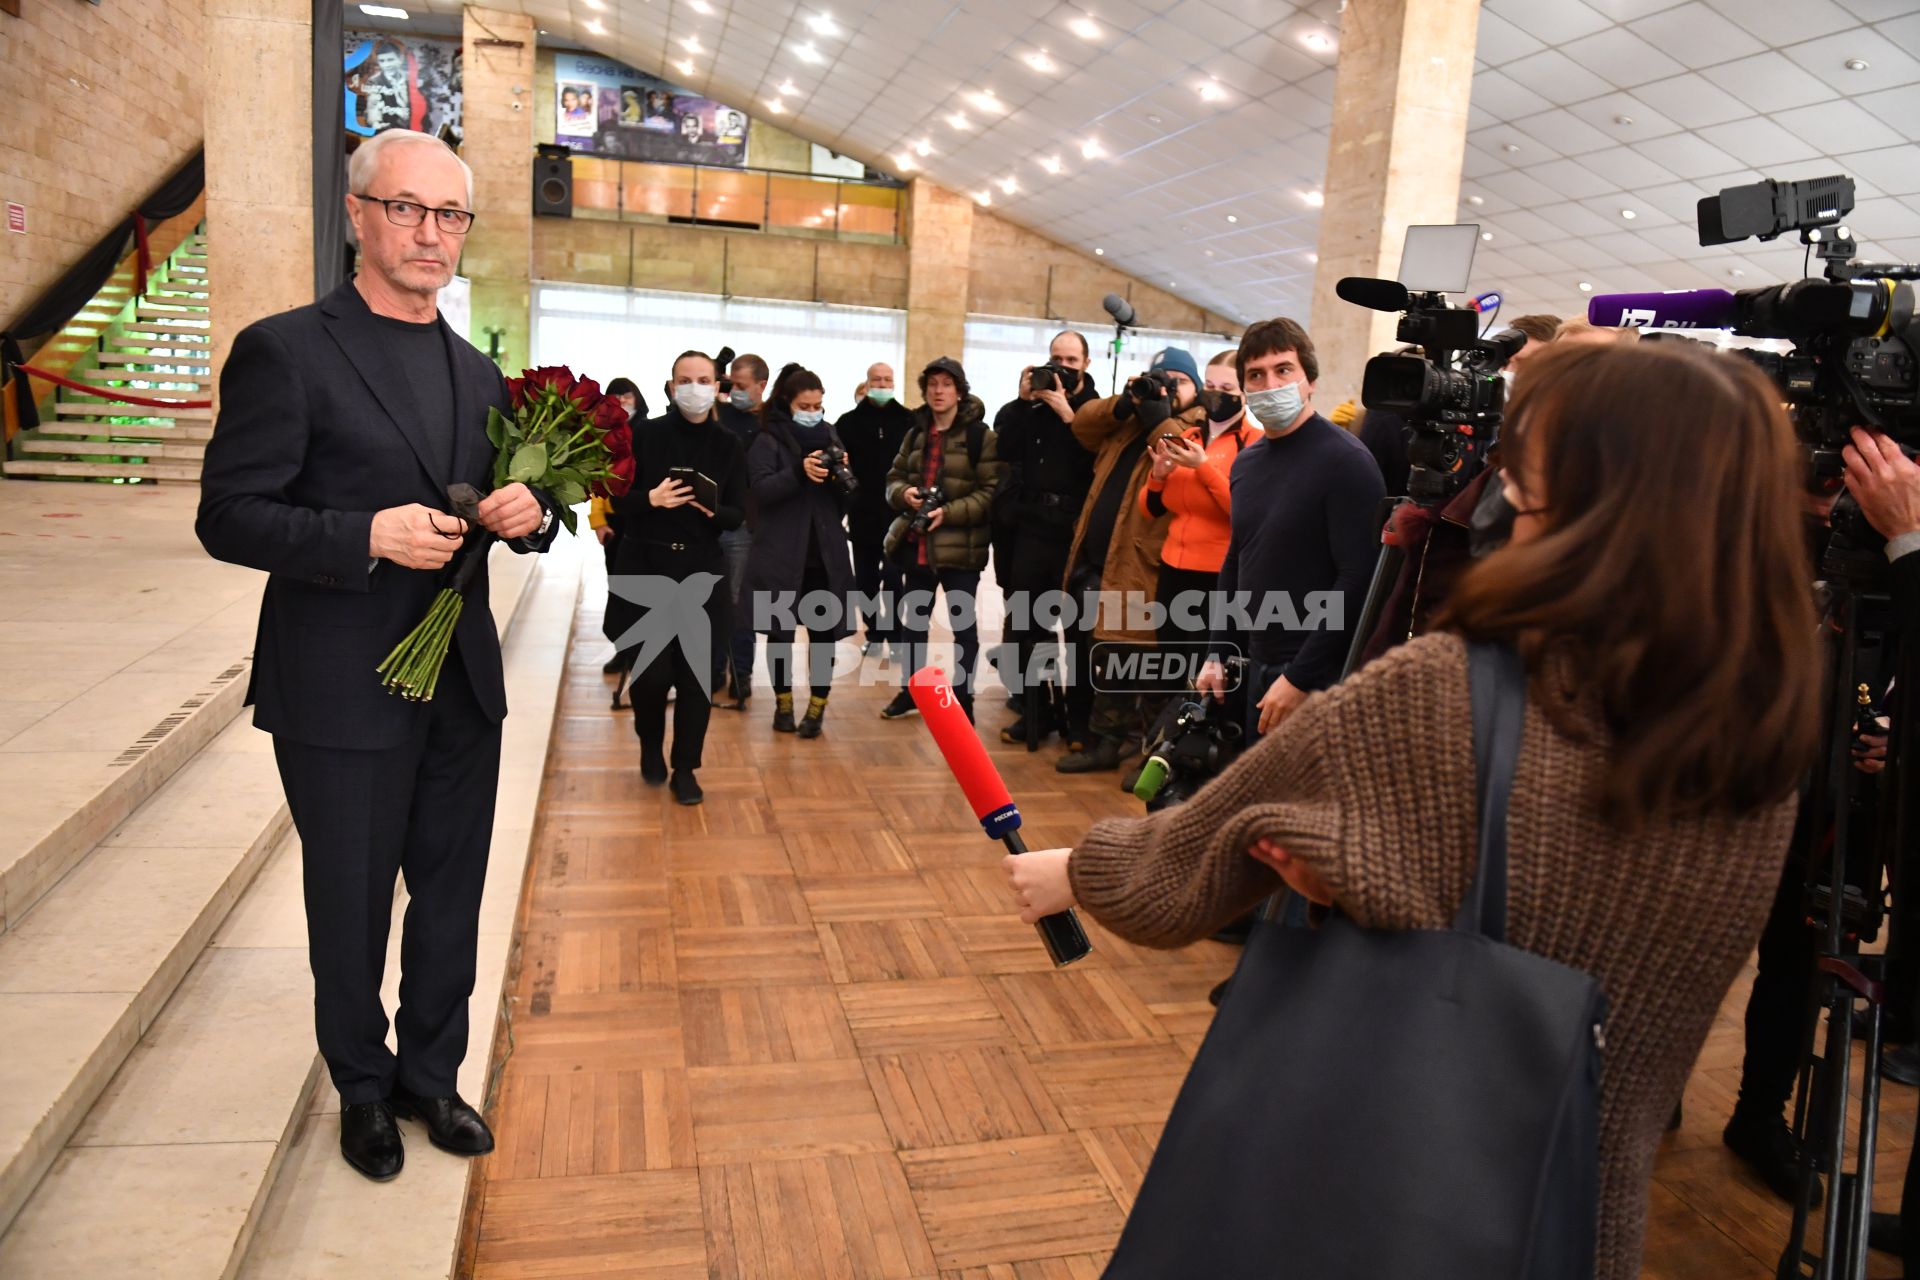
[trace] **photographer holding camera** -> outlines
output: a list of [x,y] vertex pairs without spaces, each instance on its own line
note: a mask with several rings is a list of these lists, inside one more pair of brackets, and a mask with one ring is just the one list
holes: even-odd
[[917,381],[924,401],[887,477],[887,498],[898,514],[888,535],[885,551],[902,564],[904,593],[897,603],[899,634],[909,644],[901,666],[901,690],[880,713],[890,720],[918,713],[906,685],[914,671],[927,664],[930,612],[936,590],[942,592],[957,651],[957,667],[952,682],[956,698],[970,720],[973,716],[973,677],[978,648],[976,597],[980,576],[988,561],[993,497],[1005,474],[981,401],[973,397],[961,363],[944,355],[929,363]]
[[[727,672],[727,688],[737,710],[750,697],[755,655],[755,634],[751,628],[751,612],[745,594],[746,568],[758,521],[756,502],[748,493],[745,523],[723,534],[720,541],[726,557],[727,590],[732,598],[733,631],[727,636],[716,636],[715,686],[722,671]],[[763,399],[770,368],[762,357],[749,353],[735,356],[720,383],[714,412],[719,423],[733,433],[745,457],[759,433]]]
[[1111,770],[1143,743],[1167,698],[1164,693],[1134,691],[1114,673],[1134,655],[1157,644],[1154,630],[1133,625],[1158,586],[1161,547],[1167,535],[1168,517],[1150,515],[1138,501],[1153,466],[1152,449],[1158,439],[1203,426],[1207,412],[1199,397],[1200,373],[1190,352],[1169,346],[1154,356],[1147,373],[1130,380],[1120,395],[1088,403],[1077,412],[1072,429],[1076,440],[1095,455],[1090,491],[1075,527],[1064,588],[1081,608],[1075,638],[1075,681],[1069,692],[1069,753],[1056,762],[1056,771],[1071,773]]
[[887,502],[887,474],[913,421],[912,413],[896,398],[894,369],[880,361],[869,367],[855,407],[836,422],[834,429],[848,455],[849,464],[858,483],[849,509],[848,526],[856,583],[861,597],[882,602],[871,616],[865,617],[865,653],[895,640],[900,574],[883,553],[886,535],[895,514]]
[[[794,620],[767,627],[768,663],[776,700],[773,729],[807,738],[819,737],[831,687],[835,642],[851,633],[849,597],[854,585],[844,516],[857,483],[846,463],[846,454],[832,428],[824,423],[824,389],[818,376],[794,362],[784,366],[763,408],[761,429],[747,455],[747,471],[760,522],[748,562],[742,603],[751,610],[755,601],[770,601],[786,592],[802,599],[828,592],[841,603],[833,624],[819,629],[807,623],[810,699],[804,717],[795,725],[792,687]],[[796,606],[802,621],[808,609]]]
[[[1815,755],[1821,684],[1798,501],[1802,461],[1775,388],[1753,368],[1708,354],[1655,344],[1546,351],[1523,380],[1504,425],[1508,486],[1517,517],[1509,544],[1466,572],[1449,603],[1451,631],[1414,639],[1303,704],[1192,800],[1146,819],[1098,821],[1078,846],[1005,859],[1025,921],[1076,904],[1127,941],[1164,948],[1190,944],[1284,885],[1373,929],[1446,929],[1477,866],[1476,774],[1466,639],[1513,647],[1529,672],[1523,734],[1507,810],[1506,942],[1594,976],[1609,1001],[1598,1109],[1597,1280],[1632,1280],[1639,1272],[1655,1150],[1725,993],[1749,954],[1775,889],[1793,821],[1796,787]],[[1306,1159],[1249,1117],[1248,1142],[1267,1144],[1276,1161]],[[1674,547],[1713,549],[1676,558]]]
[[[1029,602],[1046,592],[1056,590],[1064,576],[1076,519],[1084,503],[1093,473],[1093,455],[1074,436],[1072,426],[1077,410],[1097,397],[1097,388],[1087,369],[1089,350],[1085,336],[1075,331],[1062,331],[1051,340],[1047,363],[1022,370],[1019,396],[1002,407],[993,422],[1000,457],[1011,470],[995,501],[993,558],[996,577],[1003,594],[1025,593]],[[1009,615],[1009,635],[1018,665],[1018,679],[1007,679],[1008,688],[1020,691],[1031,676],[1035,651],[1055,638],[1055,633],[1039,625],[1028,608],[1023,619]],[[1040,739],[1057,728],[1064,731],[1065,691],[1050,682],[1041,699],[1041,722],[1030,727],[1023,715],[1000,732],[1003,742],[1025,742],[1030,731]]]

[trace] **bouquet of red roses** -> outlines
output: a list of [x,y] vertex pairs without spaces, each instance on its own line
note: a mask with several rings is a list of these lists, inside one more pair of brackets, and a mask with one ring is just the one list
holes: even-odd
[[[490,408],[486,432],[497,451],[491,477],[495,489],[517,482],[545,492],[569,532],[576,530],[575,506],[591,495],[617,497],[626,493],[635,476],[631,429],[625,409],[592,379],[578,379],[564,366],[526,370],[521,378],[508,380],[512,415]],[[454,511],[469,523],[469,538],[426,616],[377,667],[385,688],[411,700],[430,700],[463,606],[466,591],[495,538],[479,526],[475,510],[482,495],[461,484],[449,489]]]

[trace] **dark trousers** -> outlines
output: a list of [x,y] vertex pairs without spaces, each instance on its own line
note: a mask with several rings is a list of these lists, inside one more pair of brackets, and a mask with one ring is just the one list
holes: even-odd
[[878,598],[882,605],[874,614],[862,614],[865,641],[892,643],[898,635],[897,600],[901,587],[902,575],[900,566],[885,555],[883,549],[887,526],[883,524],[876,530],[863,527],[853,531],[850,539],[857,591],[865,598]]
[[716,628],[714,635],[714,686],[718,687],[726,673],[730,670],[742,691],[750,685],[755,662],[755,641],[750,604],[745,591],[745,575],[752,542],[752,533],[744,527],[720,533],[720,544],[724,557],[725,591],[731,603],[730,613],[731,626]]
[[[468,1046],[468,1001],[474,987],[478,916],[487,866],[500,762],[501,725],[487,718],[475,699],[456,645],[449,653],[434,699],[424,707],[407,739],[393,749],[359,750],[316,747],[275,736],[275,758],[300,840],[318,1044],[344,1105],[386,1098],[396,1081],[422,1097],[450,1096]],[[410,897],[403,924],[399,1005],[394,1021],[399,1054],[387,1049],[388,1018],[380,996],[395,885],[402,874]]]
[[1759,941],[1755,977],[1744,1016],[1745,1044],[1737,1106],[1769,1118],[1780,1117],[1794,1087],[1806,1028],[1817,944],[1815,932],[1806,924],[1804,871],[1798,859],[1789,861]]
[[[808,676],[813,697],[826,698],[831,691],[835,639],[833,631],[817,631],[807,626],[808,646]],[[792,690],[793,645],[796,629],[774,629],[767,633],[767,652],[772,686],[776,694],[788,693]],[[828,581],[823,567],[809,564],[798,591],[801,596],[828,590]]]
[[701,767],[704,742],[711,714],[709,671],[696,671],[676,642],[661,650],[645,668],[635,672],[630,686],[635,732],[643,747],[658,750],[664,746],[668,690],[674,690],[673,731],[670,765],[676,771],[691,771]]
[[[1163,655],[1179,654],[1186,666],[1189,681],[1197,676],[1206,656],[1210,638],[1209,617],[1210,597],[1218,582],[1217,572],[1161,566],[1157,580],[1155,600],[1168,610],[1156,633],[1157,646]],[[1186,596],[1188,608],[1178,614],[1171,606],[1181,596]]]
[[[976,570],[938,569],[912,564],[903,568],[903,589],[905,593],[926,592],[931,599],[936,588],[943,593],[947,621],[954,634],[957,662],[953,683],[958,700],[970,715],[974,699],[973,678],[978,655],[977,594],[981,573]],[[902,686],[929,661],[929,635],[931,623],[931,603],[927,609],[900,610],[898,636],[909,648],[902,670]],[[964,618],[957,597],[965,599]]]

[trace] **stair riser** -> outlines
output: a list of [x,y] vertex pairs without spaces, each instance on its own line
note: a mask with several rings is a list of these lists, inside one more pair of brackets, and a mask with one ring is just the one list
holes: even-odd
[[171,463],[149,465],[30,460],[22,459],[0,464],[0,473],[8,477],[25,479],[42,477],[138,479],[151,482],[199,483],[201,469],[197,464]]

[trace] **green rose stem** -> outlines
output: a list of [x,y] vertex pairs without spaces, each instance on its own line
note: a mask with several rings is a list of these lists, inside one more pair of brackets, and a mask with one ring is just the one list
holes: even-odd
[[464,609],[465,593],[496,538],[490,532],[463,549],[451,580],[439,590],[425,618],[403,639],[377,668],[385,688],[410,700],[431,701],[456,627]]

